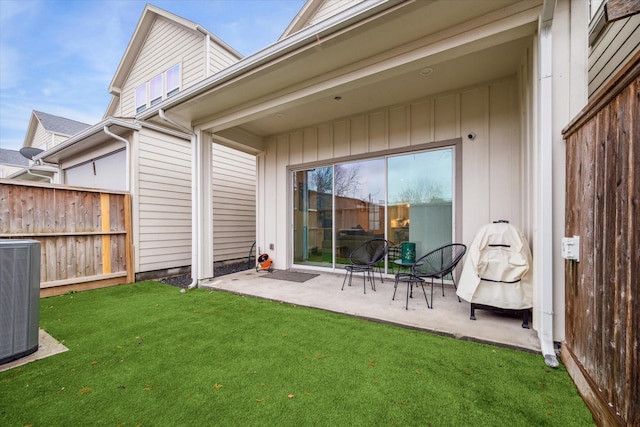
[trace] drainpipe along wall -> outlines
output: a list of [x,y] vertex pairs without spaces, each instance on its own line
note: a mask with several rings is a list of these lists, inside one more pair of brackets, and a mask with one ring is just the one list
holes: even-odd
[[180,129],[187,134],[191,135],[191,143],[192,167],[191,180],[192,204],[191,208],[192,212],[191,218],[192,226],[192,257],[191,274],[192,282],[188,285],[188,289],[196,288],[198,284],[200,235],[199,231],[200,217],[200,203],[198,183],[199,170],[198,145],[197,134],[193,131],[168,118],[163,110],[159,108],[158,112],[161,119]]
[[540,247],[536,255],[542,258],[538,264],[541,270],[539,276],[540,290],[539,311],[538,315],[540,319],[538,331],[542,352],[547,365],[551,367],[557,367],[558,363],[553,342],[553,173],[553,132],[552,61],[553,46],[552,39],[552,20],[555,7],[555,0],[546,0],[544,6],[539,29],[540,38],[539,51],[540,70],[539,135],[540,139],[539,150],[539,169],[538,209],[539,227],[541,234],[539,241]]

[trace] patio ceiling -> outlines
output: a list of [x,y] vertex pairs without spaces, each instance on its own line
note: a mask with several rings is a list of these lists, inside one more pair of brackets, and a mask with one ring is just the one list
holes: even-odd
[[186,100],[166,109],[170,116],[212,132],[219,132],[236,127],[260,138],[423,98],[435,94],[515,75],[527,51],[532,45],[532,38],[536,31],[541,2],[504,0],[462,3],[455,1],[403,2],[333,33],[319,34],[297,49],[274,57],[271,61],[219,84],[215,83]]

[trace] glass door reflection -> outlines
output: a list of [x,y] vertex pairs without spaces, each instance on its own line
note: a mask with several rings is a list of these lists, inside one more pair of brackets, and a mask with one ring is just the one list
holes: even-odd
[[294,213],[293,217],[294,229],[293,233],[294,263],[299,264],[332,267],[333,263],[332,219],[333,211],[333,167],[329,166],[308,170],[294,172],[293,177],[294,182],[293,201]]

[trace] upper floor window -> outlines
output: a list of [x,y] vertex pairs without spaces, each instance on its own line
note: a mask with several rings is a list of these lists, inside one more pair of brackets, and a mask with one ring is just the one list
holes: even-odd
[[149,91],[150,105],[152,106],[158,103],[162,100],[163,96],[163,89],[162,85],[163,81],[163,76],[162,74],[153,78],[149,83]]
[[138,113],[145,110],[147,105],[147,87],[146,83],[141,85],[136,88],[135,99],[136,113]]
[[158,104],[163,100],[179,92],[180,88],[180,64],[176,64],[165,72],[156,76],[150,80],[137,87],[135,94],[135,101],[136,113],[140,113],[149,107]]
[[167,97],[172,96],[180,90],[180,65],[178,64],[166,71],[166,89]]

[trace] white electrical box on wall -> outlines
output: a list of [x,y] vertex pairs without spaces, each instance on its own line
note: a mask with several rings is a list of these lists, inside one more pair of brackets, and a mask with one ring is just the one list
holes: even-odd
[[580,250],[580,236],[575,236],[571,237],[562,237],[562,256],[564,259],[573,260],[579,262]]

